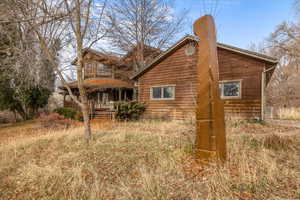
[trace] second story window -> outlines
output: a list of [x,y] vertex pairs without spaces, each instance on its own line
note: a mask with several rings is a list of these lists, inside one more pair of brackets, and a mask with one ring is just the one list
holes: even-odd
[[86,63],[85,66],[85,74],[87,75],[91,75],[93,72],[93,65],[90,63]]
[[111,74],[111,70],[108,66],[101,63],[100,63],[98,64],[97,65],[97,75],[104,76],[110,76]]

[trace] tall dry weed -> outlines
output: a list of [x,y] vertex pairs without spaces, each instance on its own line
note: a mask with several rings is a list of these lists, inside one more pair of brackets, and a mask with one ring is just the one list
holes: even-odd
[[193,158],[194,129],[192,123],[184,122],[143,121],[109,124],[93,123],[94,140],[87,147],[82,137],[82,128],[77,128],[41,134],[37,137],[13,141],[0,147],[0,199],[121,199],[143,199],[147,200],[160,199],[175,199],[179,200],[188,199],[194,200],[199,199],[248,199],[299,199],[300,195],[299,179],[300,140],[298,135],[290,136],[279,136],[276,128],[260,124],[250,124],[243,122],[234,123],[227,127],[228,149],[228,161],[222,166],[213,165],[206,167],[202,167],[196,164]]
[[295,120],[300,120],[300,108],[280,108],[278,111],[278,115],[280,119]]

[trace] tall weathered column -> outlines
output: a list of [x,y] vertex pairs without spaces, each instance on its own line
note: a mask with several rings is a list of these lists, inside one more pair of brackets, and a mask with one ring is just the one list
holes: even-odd
[[194,33],[199,37],[198,46],[198,60],[197,67],[198,81],[197,90],[196,129],[196,158],[202,163],[206,163],[212,160],[224,161],[226,158],[226,140],[225,131],[224,110],[224,106],[219,94],[219,72],[216,39],[216,34],[214,21],[212,16],[206,15],[197,20],[194,24]]

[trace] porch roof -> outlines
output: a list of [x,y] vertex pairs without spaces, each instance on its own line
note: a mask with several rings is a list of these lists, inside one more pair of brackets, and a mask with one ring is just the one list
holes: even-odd
[[[103,79],[88,79],[84,80],[83,86],[87,88],[130,88],[128,89],[134,88],[133,84],[132,84],[128,82],[116,79],[105,79],[101,78]],[[74,81],[67,84],[73,89],[77,88],[77,81]],[[64,86],[60,86],[59,88],[64,90],[66,89]]]

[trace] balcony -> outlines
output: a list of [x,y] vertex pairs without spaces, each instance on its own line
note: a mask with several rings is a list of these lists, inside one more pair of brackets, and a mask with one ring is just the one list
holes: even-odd
[[112,75],[112,70],[110,69],[98,69],[96,72],[96,76],[99,77],[106,76],[107,77],[111,77]]

